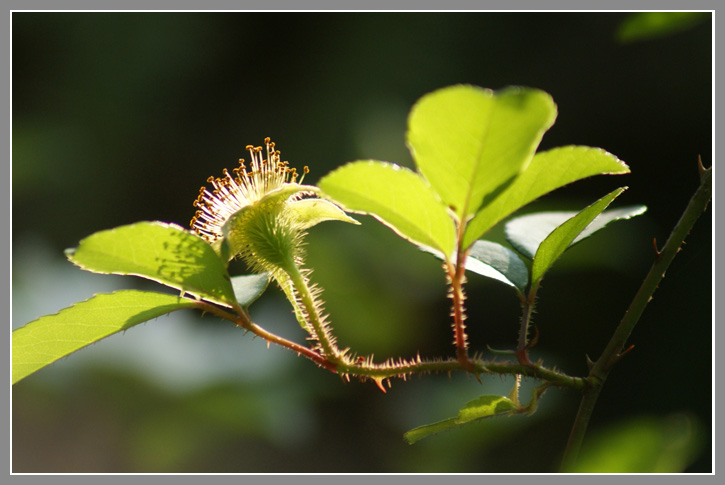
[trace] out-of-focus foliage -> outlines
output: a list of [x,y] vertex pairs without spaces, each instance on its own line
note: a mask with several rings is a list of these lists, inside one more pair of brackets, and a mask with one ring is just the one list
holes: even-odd
[[700,23],[707,21],[710,17],[709,12],[639,12],[630,15],[622,22],[616,33],[617,39],[621,42],[631,42],[655,39],[675,34],[687,30]]
[[686,470],[702,446],[701,430],[699,424],[689,415],[671,415],[663,417],[648,416],[631,418],[603,430],[594,430],[577,463],[565,471],[576,473],[681,473]]

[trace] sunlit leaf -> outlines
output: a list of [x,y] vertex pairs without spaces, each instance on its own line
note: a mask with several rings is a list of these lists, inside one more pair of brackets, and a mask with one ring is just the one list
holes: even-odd
[[452,428],[458,425],[456,418],[450,418],[443,421],[414,428],[404,434],[404,438],[410,445],[422,439],[432,435]]
[[357,161],[345,165],[333,171],[321,179],[318,184],[325,194],[348,211],[373,216],[413,243],[434,248],[450,256],[454,250],[455,238],[455,230],[453,221],[446,208],[423,178],[408,169],[384,162],[372,161]]
[[487,202],[468,224],[464,239],[464,247],[468,247],[499,222],[520,208],[549,192],[575,181],[599,174],[625,174],[630,172],[628,166],[615,156],[601,149],[583,146],[566,146],[542,152],[536,154],[527,168],[509,185]]
[[437,433],[476,421],[482,419],[497,416],[502,416],[522,413],[525,410],[506,397],[491,395],[485,395],[468,402],[464,407],[460,409],[457,417],[448,419],[443,421],[415,428],[405,433],[404,438],[410,445],[422,439]]
[[225,266],[209,244],[199,237],[175,225],[158,222],[140,222],[95,233],[82,240],[77,248],[67,251],[68,259],[83,269],[97,273],[108,274],[134,275],[150,279],[207,300],[231,307],[236,300]]
[[360,223],[349,216],[336,205],[325,199],[309,198],[300,200],[288,202],[287,207],[287,211],[295,216],[295,218],[302,228],[308,228],[325,221],[332,221],[336,220],[356,224]]
[[266,289],[272,276],[268,273],[259,274],[235,276],[231,278],[231,282],[235,296],[239,304],[244,308],[249,307]]
[[[507,222],[505,226],[505,231],[507,239],[519,252],[532,259],[542,241],[557,227],[578,213],[573,211],[557,211],[555,212],[538,212],[515,218]],[[610,223],[619,220],[625,220],[643,214],[648,209],[644,205],[635,205],[605,211],[600,214],[571,242],[570,247],[605,227]]]
[[476,420],[499,415],[507,415],[520,409],[513,401],[506,397],[493,395],[484,395],[473,400],[467,403],[464,407],[459,410],[459,414],[457,420],[457,424],[464,424]]
[[429,182],[444,202],[463,220],[477,211],[487,196],[517,175],[530,161],[545,131],[553,124],[556,117],[556,107],[549,94],[535,89],[514,87],[496,91],[468,85],[457,85],[435,91],[422,97],[411,110],[408,121],[407,142],[419,171]]
[[138,324],[179,309],[196,307],[197,303],[192,300],[173,295],[133,290],[124,290],[108,294],[100,294],[62,310],[58,314],[44,316],[12,332],[12,382],[14,383],[59,359],[99,340]]
[[581,211],[560,225],[545,238],[538,247],[534,256],[532,267],[532,284],[537,284],[544,275],[553,264],[592,221],[596,217],[618,196],[626,189],[618,188]]

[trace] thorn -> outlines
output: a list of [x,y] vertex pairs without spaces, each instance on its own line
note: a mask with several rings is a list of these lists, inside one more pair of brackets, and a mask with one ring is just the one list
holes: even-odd
[[661,252],[658,248],[656,240],[656,238],[653,238],[653,245],[656,259],[658,262],[661,257]]
[[374,381],[380,390],[384,393],[386,393],[387,392],[383,384],[383,378],[373,378]]
[[591,360],[588,354],[585,354],[588,370],[591,371],[595,364],[595,362]]
[[634,347],[634,345],[630,345],[629,347],[622,352],[618,354],[617,355],[617,359],[620,359],[631,351]]
[[702,164],[702,160],[700,155],[698,155],[698,171],[700,179],[701,180],[709,169],[705,169],[704,165]]

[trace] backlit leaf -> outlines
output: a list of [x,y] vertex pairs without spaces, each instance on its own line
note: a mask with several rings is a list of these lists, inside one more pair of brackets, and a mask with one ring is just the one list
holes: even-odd
[[209,244],[199,237],[175,225],[159,222],[141,222],[95,233],[82,240],[77,248],[66,252],[69,260],[83,269],[97,273],[108,274],[133,275],[147,278],[207,300],[231,307],[236,300],[225,266]]
[[626,189],[618,188],[581,211],[560,225],[546,237],[538,247],[533,260],[532,269],[532,284],[537,284],[548,270],[561,255],[598,215],[605,210],[610,203]]
[[468,224],[464,238],[464,247],[468,247],[499,222],[520,208],[549,192],[575,181],[599,174],[621,174],[630,173],[627,165],[615,156],[601,149],[583,146],[566,146],[542,152],[536,154],[527,168],[509,185],[487,202]]
[[446,208],[423,178],[408,169],[389,163],[374,161],[357,161],[345,165],[333,171],[321,179],[318,184],[325,194],[350,212],[372,215],[405,238],[418,245],[431,247],[442,252],[448,257],[453,253],[455,241],[455,230],[453,221]]
[[296,218],[301,227],[305,229],[313,226],[321,222],[336,220],[355,224],[359,224],[359,222],[348,216],[336,205],[325,199],[311,198],[288,202],[286,210]]
[[410,444],[437,433],[489,417],[519,414],[526,410],[505,396],[485,395],[468,402],[464,407],[460,409],[457,417],[448,419],[435,423],[418,427],[409,431],[404,434],[404,439]]
[[14,383],[59,359],[99,340],[138,324],[179,309],[196,307],[196,302],[179,296],[133,290],[125,290],[107,294],[100,294],[62,310],[58,314],[44,316],[12,332],[12,382]]
[[496,91],[468,85],[457,85],[435,91],[422,97],[411,110],[408,121],[407,142],[419,172],[426,178],[444,202],[463,220],[477,212],[485,197],[501,187],[519,173],[530,161],[545,131],[553,124],[556,117],[556,107],[549,94],[536,89],[512,87]]

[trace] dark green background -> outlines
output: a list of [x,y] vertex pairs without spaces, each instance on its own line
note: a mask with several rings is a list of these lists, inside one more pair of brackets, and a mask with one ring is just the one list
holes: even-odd
[[[532,355],[571,374],[586,374],[585,354],[597,358],[651,262],[653,236],[662,244],[697,185],[696,156],[711,164],[712,29],[708,20],[684,32],[645,42],[621,44],[614,37],[624,13],[13,13],[12,18],[12,159],[13,327],[108,288],[90,286],[69,302],[58,296],[72,291],[82,272],[63,260],[62,251],[95,231],[145,219],[189,224],[199,186],[244,155],[243,147],[271,136],[293,166],[310,166],[310,184],[345,161],[372,158],[413,166],[403,143],[407,110],[423,94],[446,85],[468,83],[493,88],[523,84],[549,91],[559,107],[557,123],[544,137],[541,149],[575,143],[605,148],[630,164],[632,175],[591,179],[563,189],[528,209],[579,209],[622,184],[631,187],[616,204],[647,204],[647,215],[614,226],[572,250],[544,280],[535,321],[542,335]],[[232,362],[247,369],[243,376],[217,371],[203,384],[183,386],[184,370],[176,373],[173,384],[150,377],[152,370],[131,366],[137,348],[122,348],[132,332],[111,338],[123,349],[115,361],[89,359],[63,373],[83,352],[104,354],[104,341],[22,381],[13,388],[13,470],[19,472],[538,472],[555,470],[578,404],[574,392],[550,389],[537,416],[480,423],[409,446],[401,438],[406,429],[452,416],[463,403],[482,394],[507,392],[511,381],[430,375],[396,382],[385,396],[371,383],[346,382],[278,349],[264,350],[265,343],[208,317],[191,314],[176,324],[194,337],[183,345],[204,347],[224,341],[233,352],[212,349],[198,366],[218,371]],[[397,237],[370,217],[360,227],[331,222],[314,228],[308,239],[308,262],[322,288],[340,344],[377,357],[453,354],[444,278],[438,262]],[[674,263],[632,337],[636,348],[611,374],[590,424],[593,433],[635,416],[664,416],[683,412],[703,429],[700,451],[689,471],[710,472],[711,380],[711,211],[707,211]],[[469,287],[469,325],[473,350],[514,346],[519,316],[516,298],[506,286],[471,275]],[[292,338],[303,338],[278,292],[270,291],[254,308],[258,322]],[[121,287],[155,288],[130,278],[94,277]],[[161,359],[177,343],[161,339],[149,343]],[[174,315],[144,325],[170,326],[183,317]]]

